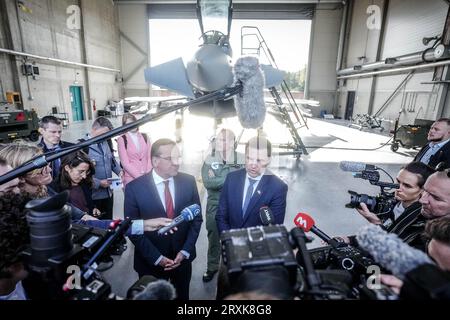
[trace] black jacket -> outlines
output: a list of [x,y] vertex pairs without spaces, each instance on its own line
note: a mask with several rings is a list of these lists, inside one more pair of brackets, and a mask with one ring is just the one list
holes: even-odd
[[[41,141],[38,143],[38,147],[42,148],[44,153],[51,151],[46,145],[43,140],[42,138]],[[59,144],[59,148],[63,149],[74,145],[74,144],[69,142],[63,141],[61,140]],[[58,170],[54,170],[54,164],[56,160],[55,160],[50,163],[50,166],[52,170],[52,176],[54,180],[59,174]]]
[[[195,217],[192,221],[179,224],[175,233],[164,236],[160,236],[155,232],[147,232],[143,235],[130,237],[135,246],[134,261],[134,268],[140,274],[151,274],[152,270],[156,269],[162,271],[161,267],[153,265],[161,255],[171,259],[175,258],[178,252],[183,250],[189,253],[190,258],[183,260],[190,263],[195,259],[196,255],[195,245],[200,232],[202,221],[203,221],[201,213]],[[167,217],[164,207],[159,197],[158,191],[150,172],[134,180],[128,184],[125,189],[124,211],[132,220],[141,219],[150,219],[163,217]],[[201,205],[194,176],[182,173],[178,173],[174,178],[175,191],[174,208],[175,216],[179,215],[183,209],[193,204]]]
[[[421,204],[417,201],[409,206],[394,222],[393,224],[386,229],[387,232],[396,234],[402,241],[415,248],[426,252],[426,246],[427,240],[423,237],[423,233],[425,229],[425,225],[427,221],[425,217],[420,214],[421,210]],[[350,237],[350,241],[353,246],[358,246],[355,235]]]
[[420,214],[422,208],[421,204],[417,201],[409,206],[395,221],[387,230],[389,233],[393,233],[395,234],[406,243],[413,247],[426,252],[426,240],[423,236],[423,234],[427,220],[424,216]]
[[[89,211],[88,214],[92,214],[94,207],[95,209],[95,204],[92,198],[92,188],[91,188],[86,184],[82,184],[79,186],[81,186],[86,202]],[[49,186],[49,191],[51,188],[53,193],[59,193],[63,191],[64,191],[60,186],[58,182],[59,181],[59,177],[53,181]],[[70,197],[69,198],[68,203],[72,205]]]
[[[428,165],[434,168],[441,162],[445,162],[449,167],[450,165],[450,141],[445,144],[432,156],[431,157],[429,162]],[[430,148],[429,143],[423,147],[419,152],[414,159],[414,161],[420,161],[420,160]]]

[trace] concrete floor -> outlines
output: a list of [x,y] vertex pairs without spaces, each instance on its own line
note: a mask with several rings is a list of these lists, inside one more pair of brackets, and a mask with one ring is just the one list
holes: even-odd
[[[303,155],[299,161],[290,156],[273,157],[270,169],[286,181],[289,186],[285,224],[289,230],[294,226],[293,219],[298,212],[307,212],[315,219],[317,227],[332,236],[354,234],[358,228],[366,223],[355,210],[344,208],[350,199],[347,189],[375,196],[379,191],[378,187],[371,186],[367,181],[353,178],[351,172],[344,172],[339,169],[339,161],[357,161],[375,164],[382,167],[394,177],[402,165],[411,162],[416,151],[401,148],[396,154],[389,150],[389,145],[378,148],[390,138],[378,133],[370,133],[348,128],[345,121],[336,120],[328,121],[317,119],[308,119],[309,130],[301,128],[299,132],[306,146],[325,148],[309,148],[309,155]],[[210,139],[214,134],[214,120],[190,115],[185,111],[184,126],[179,134],[184,138],[181,147],[183,155],[182,171],[192,174],[197,178],[202,207],[206,208],[206,192],[200,180],[200,168]],[[201,278],[206,266],[207,240],[204,223],[197,244],[197,257],[193,264],[193,272],[190,291],[191,299],[215,299],[215,279],[209,283],[203,283]],[[120,256],[115,258],[115,266],[103,275],[112,284],[113,292],[124,297],[129,286],[137,280],[137,275],[133,269],[133,245],[129,242],[129,249]],[[153,142],[160,137],[175,138],[175,115],[169,115],[157,121],[148,123],[141,127],[141,131],[147,133]],[[288,130],[268,114],[264,128],[271,143],[285,143],[291,140]],[[64,132],[64,140],[74,141],[89,130],[91,120],[72,124]],[[123,191],[115,191],[114,217],[123,218]],[[237,119],[225,119],[222,126],[230,128],[238,135],[241,130]],[[246,130],[241,139],[243,143],[256,134],[256,130]],[[316,238],[310,247],[320,246],[321,242]],[[120,118],[112,118],[114,126],[120,125]],[[344,150],[348,148],[370,150]],[[382,176],[382,181],[388,181],[386,176]],[[243,152],[243,145],[239,145],[239,150]]]

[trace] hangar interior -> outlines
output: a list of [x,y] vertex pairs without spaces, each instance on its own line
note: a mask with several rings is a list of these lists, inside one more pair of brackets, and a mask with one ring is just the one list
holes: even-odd
[[[450,98],[448,94],[450,79],[450,2],[441,0],[335,0],[308,1],[234,0],[233,20],[302,20],[310,22],[308,50],[302,105],[309,110],[306,126],[296,129],[308,151],[299,158],[274,155],[270,168],[289,184],[285,225],[289,228],[293,226],[292,220],[297,212],[308,212],[314,217],[319,227],[331,235],[345,235],[353,233],[366,222],[351,209],[344,208],[349,199],[348,190],[375,195],[380,189],[339,169],[339,162],[346,160],[377,164],[395,177],[400,167],[413,159],[416,150],[404,147],[393,153],[389,141],[389,132],[393,129],[397,118],[399,125],[412,125],[450,116]],[[39,118],[52,114],[64,119],[63,140],[75,142],[88,131],[93,119],[107,109],[115,127],[121,126],[120,116],[107,108],[128,97],[158,97],[157,90],[144,80],[144,70],[152,65],[152,32],[164,34],[165,30],[149,30],[150,19],[191,19],[196,26],[195,1],[95,0],[2,0],[0,7],[0,115],[14,109],[36,111]],[[181,129],[176,127],[177,113],[140,127],[153,139],[182,137],[183,163],[181,170],[196,176],[203,207],[206,207],[206,191],[201,182],[200,168],[209,142],[218,125],[213,119],[185,113]],[[202,283],[201,278],[206,266],[207,237],[204,224],[197,243],[198,256],[194,262],[190,291],[192,299],[214,299],[215,283]],[[104,275],[111,280],[114,291],[123,295],[137,277],[132,265],[132,243],[129,248]],[[289,129],[269,114],[263,128],[271,142],[288,143],[293,138]],[[115,190],[114,217],[123,218],[123,191]],[[241,128],[236,118],[222,120],[223,125],[241,133]],[[356,121],[365,114],[380,122],[376,126]],[[240,141],[245,142],[255,134],[255,130],[244,130]],[[199,40],[199,32],[191,35],[193,44]],[[290,43],[286,43],[279,50],[290,51]],[[167,38],[167,42],[177,43],[178,39]],[[235,55],[239,56],[241,48],[234,48]],[[320,246],[320,240],[315,239],[313,246]]]

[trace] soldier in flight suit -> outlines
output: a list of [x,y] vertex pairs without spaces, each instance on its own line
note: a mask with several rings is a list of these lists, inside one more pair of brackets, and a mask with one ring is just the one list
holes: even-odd
[[220,255],[220,239],[215,218],[219,203],[220,193],[227,175],[230,172],[243,168],[245,163],[244,155],[236,152],[235,134],[230,129],[221,129],[211,144],[211,152],[205,160],[202,167],[202,179],[208,194],[206,210],[206,225],[208,241],[207,269],[203,276],[203,281],[208,282],[212,280],[219,267]]

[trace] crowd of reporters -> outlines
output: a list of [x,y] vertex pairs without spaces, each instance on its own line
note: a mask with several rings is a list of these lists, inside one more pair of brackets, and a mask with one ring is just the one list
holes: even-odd
[[[82,151],[77,151],[42,168],[34,170],[21,177],[0,185],[0,300],[26,300],[27,295],[22,283],[27,276],[27,269],[18,255],[29,242],[25,205],[30,200],[48,197],[67,190],[69,194],[68,204],[71,208],[72,222],[106,229],[111,221],[114,198],[111,185],[114,180],[113,172],[127,184],[138,179],[142,180],[154,170],[152,158],[157,157],[159,161],[167,160],[160,154],[166,144],[158,142],[154,147],[164,147],[155,151],[149,138],[134,130],[118,139],[120,162],[116,161],[110,140],[93,145]],[[395,200],[388,214],[382,217],[376,212],[370,212],[365,203],[361,203],[357,211],[370,223],[397,237],[404,243],[427,254],[430,259],[430,264],[435,266],[442,276],[437,280],[424,271],[422,281],[441,281],[441,287],[449,287],[450,255],[450,172],[449,168],[450,150],[450,119],[438,119],[429,131],[429,142],[413,161],[401,168],[396,177],[399,187],[394,192]],[[252,148],[247,145],[245,157],[235,152],[236,147],[234,137],[227,131],[220,131],[215,142],[229,140],[221,150],[216,150],[206,159],[202,169],[202,176],[208,191],[207,224],[209,245],[207,269],[202,281],[210,281],[219,269],[220,259],[219,230],[241,227],[251,227],[263,224],[253,212],[251,219],[245,215],[249,202],[253,201],[257,211],[260,205],[252,196],[262,196],[257,186],[261,178],[268,174],[265,168],[270,163],[271,149],[269,140],[256,138],[256,164],[250,165]],[[19,142],[0,146],[0,176],[46,152],[55,152],[73,145],[61,139],[62,128],[58,119],[50,116],[42,118],[40,132],[43,138],[37,147]],[[447,288],[439,295],[416,293],[417,289],[410,277],[397,277],[392,274],[382,274],[379,279],[396,294],[404,298],[450,299]],[[134,214],[134,223],[126,235],[131,236],[135,245],[147,234],[171,223],[175,216],[143,218],[144,214]],[[262,201],[277,213],[277,224],[285,223],[284,218],[287,186],[274,177],[271,186],[280,185],[273,195]],[[241,216],[234,217],[226,206],[233,205],[233,198],[228,199],[220,192],[225,184],[233,193],[237,187],[231,179],[240,175],[249,180],[242,187],[241,195],[243,211]],[[109,131],[114,127],[108,119],[101,117],[94,121],[91,131],[81,142]],[[166,268],[170,270],[181,265],[183,259],[193,261],[192,253],[181,250]],[[363,251],[356,236],[341,236],[333,238]],[[314,261],[316,268],[328,269],[333,267],[323,261]],[[133,122],[137,118],[126,116],[122,124]],[[266,159],[263,166],[258,162],[260,158]],[[169,210],[167,201],[163,210]],[[240,171],[232,174],[227,180],[229,172]],[[197,240],[198,232],[196,232],[193,241]],[[264,141],[264,146],[260,147],[259,142]],[[240,218],[244,221],[236,225]],[[176,264],[179,255],[182,259]],[[130,189],[137,185],[135,181]]]

